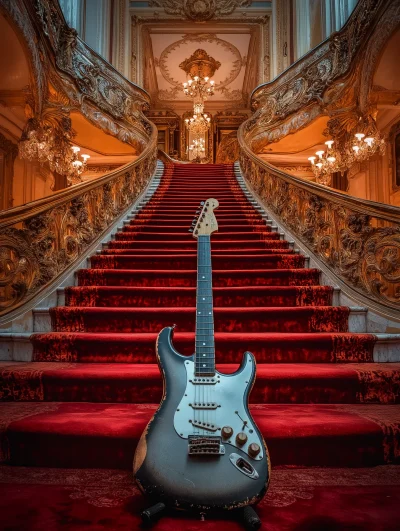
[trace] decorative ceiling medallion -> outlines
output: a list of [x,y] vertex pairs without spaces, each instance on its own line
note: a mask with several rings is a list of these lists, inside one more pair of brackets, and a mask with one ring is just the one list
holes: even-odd
[[251,5],[251,0],[166,0],[150,0],[149,5],[152,7],[162,7],[168,15],[173,15],[184,16],[196,22],[204,22],[213,18],[214,17],[219,17],[228,15],[234,12],[237,8]]
[[170,57],[174,52],[180,48],[183,48],[190,43],[215,45],[219,46],[224,50],[229,52],[232,56],[231,69],[227,77],[219,83],[216,83],[215,88],[217,90],[227,86],[234,81],[241,71],[243,61],[240,52],[234,45],[229,42],[219,38],[214,34],[186,34],[181,40],[173,42],[161,53],[158,63],[161,73],[165,80],[171,84],[182,89],[182,81],[175,80],[169,72],[168,63],[174,60]]
[[209,55],[208,55],[206,51],[201,49],[197,49],[191,56],[178,65],[183,70],[192,78],[196,76],[201,77],[206,77],[211,78],[220,67],[221,63]]

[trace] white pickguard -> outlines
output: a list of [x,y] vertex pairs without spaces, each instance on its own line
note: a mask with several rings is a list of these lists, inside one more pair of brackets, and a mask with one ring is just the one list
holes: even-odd
[[[247,415],[243,398],[246,389],[250,385],[253,371],[253,357],[248,353],[243,372],[236,375],[225,375],[217,372],[213,378],[197,377],[197,381],[202,379],[205,383],[195,384],[194,368],[194,361],[185,361],[187,380],[185,393],[175,413],[174,420],[174,428],[180,437],[187,438],[191,435],[198,435],[221,436],[221,429],[225,426],[229,426],[234,430],[231,438],[221,440],[224,445],[228,444],[247,453],[248,446],[252,443],[257,443],[261,449],[255,460],[261,460],[264,456],[263,442],[258,435],[252,420]],[[240,432],[244,432],[247,436],[247,441],[242,447],[236,443],[236,435]],[[215,409],[193,409],[194,404],[205,404]],[[199,428],[200,423],[208,424],[213,430]]]

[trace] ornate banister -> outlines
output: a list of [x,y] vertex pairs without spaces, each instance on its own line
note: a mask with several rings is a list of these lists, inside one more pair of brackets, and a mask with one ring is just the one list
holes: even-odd
[[336,128],[371,112],[370,103],[365,95],[370,84],[375,61],[390,36],[399,24],[400,5],[397,1],[389,2],[385,0],[359,0],[353,13],[343,28],[302,57],[276,78],[270,82],[258,86],[251,95],[251,103],[254,114],[243,126],[243,132],[247,143],[255,153],[260,153],[265,146],[305,127],[322,114],[328,116],[332,119],[330,126]]
[[98,240],[143,192],[155,170],[156,162],[156,148],[152,145],[134,162],[91,182],[83,183],[43,199],[5,211],[0,216],[0,321],[4,321],[1,317],[15,312],[43,292],[46,287],[57,284],[57,280],[68,270],[72,270],[75,264],[79,263],[81,254]]
[[157,129],[141,112],[150,104],[149,95],[142,89],[127,80],[106,61],[88,47],[66,23],[58,3],[54,0],[1,0],[0,10],[12,24],[24,42],[33,82],[27,94],[27,105],[32,115],[39,120],[46,110],[48,116],[54,108],[54,124],[60,118],[60,128],[67,122],[61,120],[73,111],[79,111],[92,123],[107,133],[133,146],[137,155],[136,160],[95,180],[81,183],[25,205],[0,212],[0,325],[29,310],[43,296],[56,287],[60,280],[80,263],[82,254],[91,250],[115,222],[142,194],[155,170],[157,155]]
[[345,128],[351,121],[371,112],[371,101],[365,96],[380,52],[400,21],[400,3],[381,0],[361,0],[347,23],[341,30],[312,50],[274,80],[256,88],[252,95],[253,116],[240,127],[238,134],[241,170],[249,185],[275,217],[309,252],[314,259],[349,296],[381,314],[400,321],[400,208],[357,198],[322,185],[287,174],[257,156],[267,145],[305,127],[318,117],[324,115],[329,117],[328,127]]

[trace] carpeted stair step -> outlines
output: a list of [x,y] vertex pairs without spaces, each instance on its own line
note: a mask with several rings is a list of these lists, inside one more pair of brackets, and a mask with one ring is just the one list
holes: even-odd
[[[158,332],[165,326],[177,325],[178,331],[189,332],[195,330],[195,308],[184,308],[180,307],[166,308],[103,308],[81,307],[54,307],[49,309],[52,321],[53,331],[80,332],[95,332],[99,333],[110,332],[136,333],[143,332]],[[346,307],[338,307],[323,306],[319,307],[253,308],[215,308],[215,332],[291,332],[295,333],[312,332],[347,332],[350,309]]]
[[[215,336],[216,358],[220,363],[240,363],[244,351],[249,350],[254,354],[258,363],[299,363],[372,362],[374,346],[377,340],[374,334],[335,333],[250,333],[233,333],[217,332]],[[122,333],[84,333],[53,332],[45,334],[32,334],[31,339],[34,348],[33,361],[54,361],[96,363],[156,363],[155,346],[158,333],[138,333],[134,334]],[[184,355],[191,355],[194,350],[194,333],[174,332],[174,344],[177,350]]]
[[[157,364],[75,363],[20,363],[11,365],[7,362],[0,362],[0,401],[53,401],[76,402],[131,403],[159,403],[162,398],[163,387],[159,368]],[[400,382],[400,364],[363,363],[359,364],[259,364],[257,366],[257,378],[250,396],[250,403],[277,404],[333,404],[374,403],[391,404],[400,403],[398,390]],[[238,368],[237,364],[217,364],[217,370],[224,374],[234,373]]]
[[[145,254],[158,254],[161,258],[165,255],[182,254],[184,251],[186,257],[193,257],[197,258],[197,253],[195,249],[187,250],[171,247],[173,248],[145,249],[141,249],[141,253],[139,249],[134,249],[130,248],[126,249],[118,249],[114,248],[108,249],[104,249],[97,254],[99,255],[128,255]],[[296,254],[293,249],[284,248],[280,248],[280,241],[275,240],[275,244],[272,248],[268,249],[261,245],[258,247],[251,247],[246,249],[246,253],[252,256],[259,256],[283,254],[284,255],[291,254]],[[234,250],[230,249],[216,249],[212,251],[212,259],[228,255],[231,256]]]
[[[103,269],[164,269],[166,262],[173,269],[195,269],[197,262],[197,258],[194,254],[190,257],[187,253],[175,254],[165,254],[161,255],[157,254],[137,255],[100,255],[91,257],[91,267]],[[241,255],[237,253],[232,255],[218,256],[213,256],[213,271],[224,270],[230,268],[231,270],[248,268],[249,264],[253,264],[255,268],[260,269],[303,268],[305,264],[305,256],[294,254],[271,254],[255,255],[245,254]]]
[[[41,402],[19,403],[2,403],[3,419],[0,435],[3,462],[19,466],[111,468],[131,469],[134,449],[147,423],[157,408],[150,404],[125,404]],[[400,420],[400,409],[397,405],[353,404],[327,405],[295,404],[286,405],[265,404],[254,404],[250,408],[255,421],[266,440],[273,465],[362,467],[398,462],[400,457],[398,443]]]
[[[162,239],[171,241],[175,239],[181,241],[186,237],[187,241],[192,241],[193,235],[186,230],[182,232],[163,233],[157,232],[117,232],[115,235],[115,240],[119,241],[134,240],[143,240],[150,241],[154,240],[158,241]],[[216,233],[213,234],[213,238],[216,242],[221,241],[234,241],[246,238],[247,240],[258,241],[269,240],[273,239],[280,240],[280,236],[278,232],[273,231],[264,226],[263,231],[232,232]]]
[[[174,233],[176,232],[181,234],[185,232],[190,228],[190,224],[182,223],[180,222],[179,226],[162,224],[151,224],[151,223],[143,225],[139,224],[127,225],[123,226],[123,232],[134,232],[138,231],[143,232]],[[229,224],[220,224],[217,232],[221,234],[235,232],[240,232],[244,233],[257,231],[259,229],[263,230],[267,232],[268,230],[264,223],[254,224],[255,225],[244,222],[243,223]]]
[[[182,287],[178,289],[174,287],[108,287],[89,286],[85,287],[65,287],[65,306],[106,307],[192,307],[196,306],[196,287]],[[277,306],[281,307],[288,306],[328,306],[332,304],[333,288],[328,286],[303,286],[298,287],[286,286],[276,287],[248,286],[246,287],[216,287],[213,291],[213,301],[215,307],[250,307]]]
[[[162,249],[176,252],[176,250],[188,250],[197,252],[197,240],[186,240],[167,241],[163,240],[153,241],[116,240],[108,242],[107,249],[130,249],[147,254],[149,249]],[[256,241],[252,240],[224,241],[215,242],[212,247],[212,252],[219,250],[223,250],[227,252],[232,251],[245,250],[247,253],[249,249],[259,250],[268,249],[286,249],[290,246],[286,240],[270,239],[272,240]]]
[[[162,286],[191,287],[196,286],[197,274],[196,269],[188,270],[149,270],[111,269],[98,268],[94,269],[82,269],[77,272],[79,286]],[[213,287],[236,286],[306,286],[319,285],[320,271],[316,269],[265,269],[221,270],[213,271]]]

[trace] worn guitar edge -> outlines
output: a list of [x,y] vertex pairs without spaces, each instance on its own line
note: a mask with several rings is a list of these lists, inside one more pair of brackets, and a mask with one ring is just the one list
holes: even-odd
[[[139,440],[136,449],[133,462],[133,472],[135,480],[139,488],[144,492],[144,490],[141,484],[136,477],[136,474],[144,462],[147,454],[147,435],[151,426],[162,406],[166,398],[166,380],[165,373],[159,353],[159,349],[158,346],[160,337],[165,328],[160,331],[157,337],[155,349],[157,362],[162,377],[163,387],[162,397],[160,403],[156,411],[150,419]],[[172,335],[173,333],[173,327],[165,327],[170,329]]]

